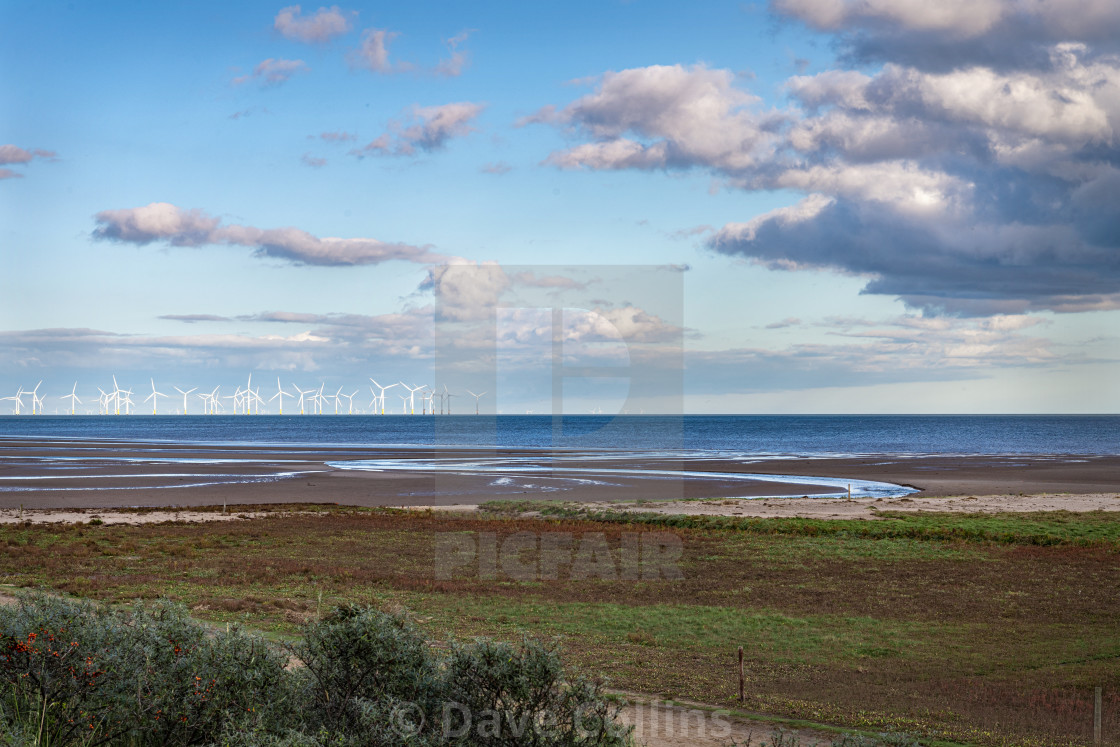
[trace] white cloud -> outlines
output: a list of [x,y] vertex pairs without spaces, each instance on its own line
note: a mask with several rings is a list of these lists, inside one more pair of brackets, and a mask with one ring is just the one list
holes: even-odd
[[144,245],[159,241],[175,246],[197,246],[209,244],[227,244],[253,247],[257,256],[279,258],[293,263],[332,266],[366,265],[395,260],[425,263],[443,261],[447,257],[434,253],[430,248],[363,238],[349,238],[317,237],[297,228],[262,229],[234,224],[223,226],[220,219],[197,209],[185,210],[169,203],[153,203],[143,207],[102,211],[95,216],[98,226],[92,233],[93,238]]
[[942,0],[936,3],[923,0],[772,0],[771,7],[778,13],[794,17],[820,30],[841,31],[858,27],[880,35],[905,31],[938,33],[951,37],[999,36],[1006,33],[1030,29],[1047,41],[1060,41],[1083,38],[1101,38],[1120,27],[1120,7],[1109,0]]
[[214,242],[214,233],[222,221],[198,209],[185,210],[169,203],[152,203],[144,207],[101,211],[95,217],[100,226],[93,233],[94,238],[114,240],[142,245],[157,241],[165,241],[175,246],[196,246]]
[[361,157],[368,155],[385,155],[410,156],[442,149],[451,138],[464,136],[476,130],[472,124],[485,108],[484,104],[458,102],[432,107],[417,107],[412,110],[409,125],[399,121],[391,122],[388,130],[362,148],[352,150],[350,154]]
[[943,0],[935,3],[924,0],[771,0],[771,7],[776,13],[797,19],[817,29],[834,32],[844,57],[864,62],[888,60],[930,70],[951,70],[980,64],[995,69],[1048,69],[1052,64],[1046,49],[1056,43],[1091,42],[1116,52],[1120,38],[1120,5],[1110,0]]
[[437,292],[436,320],[462,321],[483,320],[492,315],[501,296],[511,286],[512,280],[497,262],[487,261],[481,262],[459,261],[428,269],[429,276],[421,286],[421,290]]
[[566,341],[585,343],[623,341],[630,343],[679,342],[683,333],[682,329],[638,307],[626,305],[612,308],[598,307],[592,310],[565,312],[564,336]]
[[569,126],[592,137],[595,141],[551,154],[547,162],[566,168],[618,169],[623,168],[653,169],[704,166],[735,173],[755,166],[770,150],[774,138],[769,130],[773,117],[756,114],[751,108],[757,104],[758,98],[733,86],[734,74],[725,70],[714,70],[698,65],[688,68],[678,65],[646,67],[606,73],[601,77],[596,91],[559,110],[547,106],[521,123],[546,123]]
[[23,165],[31,163],[35,159],[42,159],[50,161],[56,160],[57,154],[53,151],[41,149],[34,149],[28,150],[12,144],[0,145],[0,180],[23,178],[23,174],[14,170],[2,167],[8,165]]
[[[990,69],[975,67],[944,74],[930,74],[890,65],[872,83],[882,101],[881,107],[900,109],[912,106],[916,115],[990,128],[994,132],[1020,137],[1039,137],[1075,145],[1111,143],[1120,118],[1120,70],[1115,64],[1098,63],[1086,66],[1074,62],[1071,66],[1047,74],[1029,73],[998,73]],[[1077,54],[1067,45],[1064,50],[1056,48],[1055,53]]]
[[10,144],[0,145],[0,165],[23,163],[30,162],[34,156],[31,152],[17,146]]
[[976,36],[989,30],[1001,19],[1010,4],[1004,0],[939,0],[933,3],[926,0],[773,0],[772,6],[780,13],[794,16],[819,29],[836,30],[852,25],[885,22],[916,30],[943,31],[964,36]]
[[356,140],[357,138],[356,134],[342,131],[332,131],[328,132],[322,132],[318,137],[325,142],[336,143],[347,142]]
[[[562,107],[545,107],[522,122],[549,123],[584,141],[550,153],[545,162],[560,168],[594,170],[708,169],[724,185],[746,190],[790,189],[809,196],[799,204],[727,226],[708,241],[711,249],[779,268],[824,267],[869,278],[865,292],[896,295],[915,307],[979,314],[1046,308],[1065,310],[1108,307],[1120,292],[1120,214],[1115,208],[1115,190],[1120,187],[1120,57],[1101,55],[1082,42],[1046,46],[1047,66],[1017,69],[965,64],[941,71],[888,62],[874,75],[841,69],[790,79],[786,86],[794,106],[782,112],[757,113],[755,100],[728,70],[658,66],[603,74],[593,92]],[[838,13],[835,23],[847,23],[845,14],[880,12],[917,27],[982,31],[1003,16],[955,3],[928,13],[915,5],[803,3],[804,12]]]
[[351,27],[351,18],[355,13],[345,13],[336,5],[329,8],[321,7],[312,14],[303,17],[300,5],[294,5],[280,10],[274,20],[274,29],[287,38],[307,43],[318,43],[327,42],[332,38],[347,33]]
[[363,31],[360,47],[353,51],[350,56],[351,65],[371,70],[380,73],[394,73],[414,69],[409,63],[391,63],[389,57],[389,43],[400,34],[384,29],[371,28]]
[[484,173],[495,175],[503,175],[510,172],[512,170],[512,166],[504,161],[485,163],[480,170]]
[[446,40],[449,56],[439,62],[433,70],[433,74],[449,77],[457,77],[463,72],[469,61],[467,53],[459,49],[459,45],[463,43],[469,37],[470,31],[465,31]]
[[232,80],[233,85],[240,85],[253,81],[263,86],[270,87],[282,84],[296,74],[307,70],[308,66],[301,60],[293,60],[269,58],[264,60],[256,66],[251,74],[237,77]]

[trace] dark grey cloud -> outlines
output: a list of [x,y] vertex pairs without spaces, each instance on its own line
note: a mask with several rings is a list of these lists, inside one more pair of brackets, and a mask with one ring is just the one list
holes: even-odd
[[[562,107],[545,107],[524,121],[558,126],[578,142],[548,155],[547,163],[563,169],[707,170],[727,186],[743,190],[794,190],[806,196],[800,204],[722,228],[706,241],[713,250],[783,269],[824,268],[868,278],[864,292],[897,296],[914,307],[940,312],[984,314],[1014,309],[1078,310],[1120,307],[1120,274],[1117,269],[1120,221],[1115,205],[1120,167],[1120,56],[1102,54],[1090,41],[1046,39],[1047,65],[990,67],[970,63],[933,70],[890,60],[873,74],[842,68],[788,79],[789,107],[779,111],[761,111],[739,76],[705,67],[657,66],[606,73],[594,82],[595,90]],[[838,31],[900,29],[962,39],[984,39],[1002,29],[1028,6],[996,0],[938,3],[900,1],[790,0],[777,4],[820,28]],[[1095,28],[1070,22],[1065,27],[1091,41],[1101,37]],[[1109,24],[1115,11],[1100,11],[1102,23]]]
[[835,40],[847,62],[858,63],[890,61],[930,71],[945,71],[979,65],[997,70],[1046,69],[1054,64],[1047,48],[1071,40],[1089,43],[1102,52],[1120,49],[1120,5],[1096,0],[945,0],[930,3],[925,0],[771,0],[770,7],[778,15],[836,35]]
[[869,277],[863,292],[898,296],[913,307],[970,314],[1014,313],[1040,309],[1072,311],[1120,307],[1120,252],[1084,242],[1071,225],[1048,225],[943,223],[938,216],[909,215],[873,204],[839,199],[808,201],[793,210],[772,213],[745,224],[725,226],[709,243],[716,252],[749,258],[774,269],[826,268]]

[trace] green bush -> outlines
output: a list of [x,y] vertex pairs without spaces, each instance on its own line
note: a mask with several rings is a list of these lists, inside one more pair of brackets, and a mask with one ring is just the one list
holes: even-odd
[[[0,608],[0,745],[15,747],[213,745],[228,747],[350,747],[460,745],[557,745],[619,747],[630,744],[629,730],[616,724],[617,709],[609,705],[597,684],[581,679],[568,680],[555,649],[529,641],[518,647],[486,641],[456,647],[441,656],[406,618],[363,607],[346,607],[306,626],[302,640],[282,651],[241,630],[215,630],[191,619],[183,607],[162,601],[149,610],[138,604],[125,612],[45,595],[28,595],[12,607]],[[292,655],[302,666],[287,666]]]
[[[425,639],[405,618],[362,607],[348,606],[336,610],[322,621],[308,624],[302,640],[288,650],[305,665],[296,672],[305,695],[307,726],[347,742],[352,737],[355,745],[401,744],[400,728],[392,719],[406,718],[410,703],[425,717],[436,709],[440,689],[435,662]],[[417,737],[413,743],[425,743]]]
[[617,725],[618,709],[611,706],[603,696],[599,684],[581,678],[565,684],[562,661],[554,649],[533,641],[525,641],[519,648],[503,643],[481,640],[472,645],[454,647],[446,667],[443,711],[440,715],[441,733],[450,738],[448,744],[505,747],[548,745],[628,745],[630,730]]
[[192,745],[219,741],[223,733],[261,731],[284,725],[293,705],[284,659],[258,639],[236,630],[213,632],[190,619],[182,607],[163,602],[150,611],[138,606],[124,612],[47,596],[30,596],[0,613],[0,681],[6,686],[0,701],[0,717],[10,724],[11,733],[33,733],[36,745],[104,745],[122,743],[133,745]]

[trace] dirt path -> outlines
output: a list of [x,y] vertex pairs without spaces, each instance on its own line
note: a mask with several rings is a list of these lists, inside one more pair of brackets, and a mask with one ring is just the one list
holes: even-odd
[[786,728],[779,722],[734,718],[725,710],[714,709],[713,706],[689,702],[669,704],[640,693],[624,693],[631,703],[623,708],[620,716],[623,723],[634,726],[637,743],[646,747],[727,747],[733,743],[743,747],[758,745],[781,728],[789,738],[797,738],[806,747],[816,744],[828,745],[836,735],[821,731],[802,728],[796,729]]
[[989,495],[934,497],[866,498],[845,499],[839,498],[718,499],[698,501],[666,501],[612,504],[609,509],[616,511],[685,515],[734,516],[769,518],[863,519],[879,519],[878,511],[908,512],[991,513],[1014,512],[1035,512],[1064,510],[1073,512],[1104,511],[1120,511],[1120,493],[1096,493],[1088,494],[1044,493],[1031,495]]

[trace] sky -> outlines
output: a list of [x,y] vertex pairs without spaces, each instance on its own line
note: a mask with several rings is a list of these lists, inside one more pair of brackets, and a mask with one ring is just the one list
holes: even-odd
[[485,391],[481,412],[912,413],[1117,413],[1120,402],[1120,4],[1108,0],[773,0],[767,2],[353,3],[325,6],[259,2],[71,3],[0,1],[0,397],[41,384],[51,413],[74,386],[87,411],[115,377],[136,393],[239,387],[251,373],[266,396],[281,388],[359,389],[361,409],[369,408],[368,378]]

